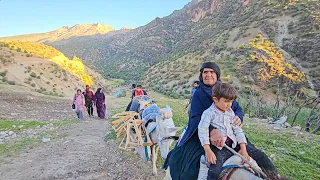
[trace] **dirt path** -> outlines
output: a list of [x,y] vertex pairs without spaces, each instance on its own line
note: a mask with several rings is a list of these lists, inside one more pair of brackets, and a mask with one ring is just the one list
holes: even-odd
[[[54,139],[47,143],[43,143],[33,148],[23,150],[13,157],[0,157],[0,179],[7,180],[52,179],[89,179],[140,179],[163,179],[165,173],[160,173],[157,177],[151,176],[152,168],[151,163],[144,161],[132,152],[123,152],[118,149],[118,142],[112,139],[105,138],[109,130],[109,121],[92,118],[85,121],[67,126],[62,127],[55,133],[60,134],[60,138]],[[61,103],[62,99],[53,99],[48,103],[42,103],[42,108],[53,104],[63,106]],[[42,97],[34,97],[41,101]]]

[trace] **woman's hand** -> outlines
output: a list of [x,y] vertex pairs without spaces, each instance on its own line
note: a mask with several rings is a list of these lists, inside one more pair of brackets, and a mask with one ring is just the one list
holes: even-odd
[[221,134],[217,129],[213,129],[210,133],[210,140],[211,144],[217,147],[223,147],[224,145],[224,140]]
[[235,116],[234,120],[233,125],[237,126],[242,127],[242,123],[240,118],[237,116]]

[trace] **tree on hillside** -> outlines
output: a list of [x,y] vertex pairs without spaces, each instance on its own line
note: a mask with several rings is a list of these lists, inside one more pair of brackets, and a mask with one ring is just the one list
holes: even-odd
[[[285,62],[285,58],[279,48],[275,46],[273,42],[268,41],[268,40],[263,38],[261,34],[258,34],[255,38],[250,41],[249,46],[252,49],[251,60],[256,66],[256,71],[258,74],[258,79],[263,82],[269,82],[273,81],[277,84],[276,101],[274,107],[273,119],[278,119],[282,112],[279,112],[280,100],[281,87],[286,86],[289,91],[286,95],[292,95],[296,94],[296,90],[298,90],[300,84],[304,82],[305,78],[305,74],[294,67],[290,64]],[[292,94],[290,94],[290,89],[291,91]]]

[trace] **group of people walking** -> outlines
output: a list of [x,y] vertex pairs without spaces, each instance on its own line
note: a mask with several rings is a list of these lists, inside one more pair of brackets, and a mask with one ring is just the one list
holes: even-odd
[[86,85],[86,88],[83,93],[82,90],[79,88],[73,98],[73,109],[75,109],[78,119],[79,120],[83,120],[83,109],[86,107],[89,117],[93,117],[93,110],[94,106],[95,106],[97,110],[97,114],[100,119],[104,119],[106,114],[105,95],[102,89],[103,88],[98,88],[95,94],[92,91],[89,85]]

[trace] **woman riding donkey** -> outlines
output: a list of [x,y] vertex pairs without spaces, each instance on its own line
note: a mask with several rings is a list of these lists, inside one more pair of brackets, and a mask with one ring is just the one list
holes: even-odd
[[232,156],[234,155],[229,149],[220,147],[210,146],[209,137],[209,126],[211,125],[219,131],[222,135],[224,141],[226,145],[231,147],[249,161],[251,160],[250,156],[258,158],[259,159],[254,159],[262,166],[260,167],[266,171],[271,172],[275,170],[274,166],[264,153],[262,151],[258,151],[252,144],[248,145],[245,135],[241,127],[232,125],[234,120],[233,118],[235,115],[231,108],[232,102],[236,99],[237,95],[236,91],[231,85],[223,83],[217,83],[213,86],[212,93],[212,98],[214,102],[208,109],[204,111],[201,117],[201,120],[198,126],[198,135],[205,152],[206,160],[210,164],[210,171],[208,174],[208,179],[218,179],[219,174],[224,162]]
[[[172,180],[193,180],[197,179],[200,165],[200,157],[205,153],[198,136],[198,128],[203,112],[207,109],[214,103],[212,93],[212,87],[218,82],[220,82],[220,69],[217,64],[210,62],[206,62],[201,66],[199,79],[201,84],[194,94],[191,104],[191,110],[187,129],[177,146],[170,152],[164,165],[164,168],[170,167],[170,172]],[[247,146],[251,147],[252,152],[250,152],[251,157],[256,160],[262,158],[268,160],[263,162],[257,162],[260,167],[271,167],[267,170],[274,171],[278,175],[277,170],[263,152],[257,149],[247,140]],[[225,139],[217,129],[215,129],[210,125],[209,129],[210,131],[210,140],[211,144],[209,148],[214,149],[214,147],[223,147],[225,143]],[[232,103],[231,108],[235,114],[233,126],[241,126],[243,119],[243,112],[238,102],[235,99]],[[212,177],[216,174],[211,169],[217,168],[214,166],[210,166],[208,173],[208,177]]]

